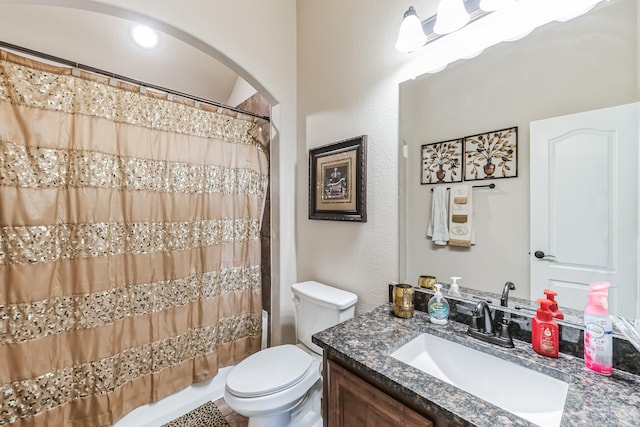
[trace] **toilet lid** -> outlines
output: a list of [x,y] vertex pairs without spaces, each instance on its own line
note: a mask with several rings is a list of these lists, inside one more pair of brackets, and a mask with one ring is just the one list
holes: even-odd
[[257,397],[272,394],[290,387],[302,380],[312,364],[313,357],[296,346],[287,344],[268,348],[252,355],[241,362],[229,372],[226,382],[226,386],[229,392],[238,397]]

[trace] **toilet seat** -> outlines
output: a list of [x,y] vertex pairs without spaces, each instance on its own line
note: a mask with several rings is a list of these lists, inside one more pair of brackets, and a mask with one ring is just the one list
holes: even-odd
[[226,383],[226,388],[228,392],[238,397],[250,398],[270,395],[294,386],[305,378],[312,367],[313,357],[305,351],[294,345],[286,344],[265,349],[254,354],[239,363],[228,375]]

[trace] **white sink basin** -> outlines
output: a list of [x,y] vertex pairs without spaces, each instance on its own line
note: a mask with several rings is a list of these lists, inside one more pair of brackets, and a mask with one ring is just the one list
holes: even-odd
[[568,383],[563,381],[468,347],[424,332],[391,354],[391,356],[399,360],[527,420],[544,427],[556,427],[560,425],[563,409],[568,388]]

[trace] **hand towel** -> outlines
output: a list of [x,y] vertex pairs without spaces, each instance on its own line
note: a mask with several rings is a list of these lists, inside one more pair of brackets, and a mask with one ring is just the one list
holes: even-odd
[[454,203],[459,204],[466,204],[468,199],[468,196],[466,192],[459,192],[461,193],[456,196],[454,196]]
[[431,218],[427,230],[427,237],[431,237],[434,244],[439,245],[446,245],[449,238],[448,220],[449,214],[449,202],[447,196],[447,189],[443,186],[433,189],[432,201]]
[[475,243],[473,225],[473,205],[472,188],[468,185],[458,185],[451,188],[450,198],[449,219],[449,246],[469,247]]

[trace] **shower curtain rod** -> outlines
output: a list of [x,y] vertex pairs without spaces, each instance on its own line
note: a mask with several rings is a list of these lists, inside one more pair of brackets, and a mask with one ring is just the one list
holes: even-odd
[[270,122],[270,117],[235,107],[232,107],[221,103],[185,93],[144,82],[124,76],[68,60],[44,53],[20,46],[0,41],[0,47],[2,47],[58,63],[90,72],[113,78],[144,87],[174,95],[202,103],[240,113],[261,119]]

